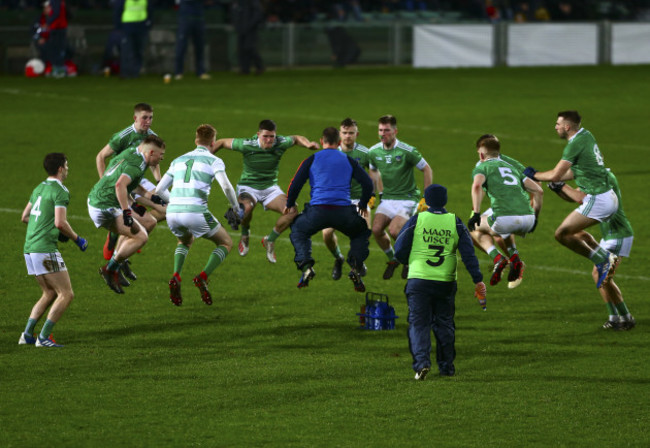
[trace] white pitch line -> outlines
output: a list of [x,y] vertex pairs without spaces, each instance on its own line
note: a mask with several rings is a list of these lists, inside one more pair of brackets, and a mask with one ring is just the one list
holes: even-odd
[[[240,115],[250,115],[255,117],[264,116],[282,117],[291,120],[306,120],[324,123],[337,123],[340,117],[327,117],[315,115],[298,115],[275,111],[270,112],[257,109],[229,109],[229,114]],[[84,103],[88,103],[92,101],[89,97],[79,96],[72,97],[51,92],[35,92],[12,88],[0,88],[0,94],[17,95],[29,95],[39,98],[47,98],[55,100],[76,101]],[[480,135],[483,131],[461,128],[439,128],[423,125],[400,123],[399,128],[428,132],[443,132],[462,135],[473,136]],[[497,131],[496,132],[502,138],[507,137],[512,140],[527,141],[536,141],[541,143],[559,145],[563,143],[560,139],[526,135],[517,136]],[[643,145],[632,145],[619,142],[613,143],[601,142],[601,146],[615,146],[621,148],[641,150],[648,150],[650,147]],[[184,106],[183,110],[187,111],[213,113],[212,109],[208,107]],[[358,120],[359,124],[375,126],[376,120]],[[171,109],[176,106],[157,102],[156,108]],[[121,101],[109,101],[104,103],[120,104],[130,107],[132,104]]]
[[[568,269],[552,266],[534,265],[526,265],[530,270],[530,268],[554,272],[567,273],[575,275],[591,275],[584,270]],[[650,277],[644,276],[635,276],[623,274],[616,274],[616,277],[625,279],[645,281],[650,281]],[[0,208],[0,213],[22,214],[22,210],[7,208]],[[66,217],[71,220],[79,220],[90,221],[89,217],[70,215]],[[317,240],[312,242],[312,245],[322,247],[326,245],[321,241]],[[289,237],[281,237],[277,238],[284,243],[290,243]],[[264,235],[250,234],[250,237],[262,240]],[[373,252],[380,252],[382,249],[372,246],[368,249]],[[228,234],[236,236],[241,235],[238,231],[229,231]],[[486,262],[482,262],[479,264],[491,267],[491,263]],[[162,227],[167,228],[166,223],[159,223],[157,227]]]

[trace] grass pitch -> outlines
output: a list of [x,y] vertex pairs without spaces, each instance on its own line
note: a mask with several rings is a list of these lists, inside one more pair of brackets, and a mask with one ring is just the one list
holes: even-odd
[[[361,69],[274,71],[254,79],[221,72],[210,83],[189,79],[165,85],[157,76],[126,82],[111,78],[47,79],[0,78],[0,111],[2,118],[2,255],[0,262],[0,446],[407,446],[427,444],[446,447],[561,446],[648,446],[649,346],[648,264],[647,129],[650,66],[466,70]],[[301,134],[317,140],[323,128],[350,116],[360,122],[360,142],[368,146],[377,142],[376,119],[387,112],[398,116],[399,138],[417,147],[434,169],[434,181],[449,187],[449,209],[467,219],[471,207],[470,176],[477,157],[473,142],[486,131],[501,137],[503,152],[539,169],[551,169],[559,159],[563,146],[553,128],[557,111],[576,108],[597,139],[607,165],[618,175],[626,210],[636,231],[631,259],[625,259],[615,277],[639,326],[630,332],[609,332],[599,328],[608,316],[589,275],[591,264],[554,242],[553,231],[572,207],[548,191],[537,232],[517,244],[528,269],[521,287],[509,291],[504,283],[488,289],[488,310],[484,314],[472,296],[473,284],[461,265],[457,301],[457,376],[442,380],[432,373],[426,382],[414,382],[406,335],[406,308],[402,279],[381,280],[385,257],[372,240],[367,289],[388,294],[399,316],[395,332],[359,331],[355,314],[364,299],[345,278],[336,283],[329,278],[333,258],[314,236],[317,276],[305,291],[295,288],[299,277],[287,232],[277,241],[278,265],[268,264],[259,240],[270,231],[278,215],[255,210],[250,253],[243,259],[234,251],[210,278],[215,305],[205,307],[189,280],[202,269],[213,244],[198,240],[184,265],[184,305],[178,309],[169,303],[167,282],[172,273],[175,239],[163,225],[154,231],[146,248],[131,260],[138,278],[122,297],[109,290],[98,275],[105,232],[96,230],[86,214],[86,196],[97,179],[94,157],[111,135],[131,123],[132,105],[143,100],[155,106],[153,129],[168,142],[164,170],[173,158],[193,148],[193,131],[200,122],[216,125],[220,137],[252,136],[260,119],[276,119],[280,134]],[[64,151],[69,157],[70,223],[91,245],[85,254],[71,244],[60,245],[75,291],[75,299],[55,329],[55,337],[67,347],[58,351],[16,345],[39,291],[36,281],[26,275],[22,253],[25,229],[19,216],[36,184],[46,177],[41,165],[45,152]],[[279,183],[285,190],[298,164],[309,152],[296,146],[284,154]],[[241,171],[241,155],[225,150],[219,153],[234,185]],[[211,210],[219,218],[228,205],[216,184],[210,197]],[[488,257],[479,254],[484,274],[489,273]],[[306,187],[299,203],[309,200]]]

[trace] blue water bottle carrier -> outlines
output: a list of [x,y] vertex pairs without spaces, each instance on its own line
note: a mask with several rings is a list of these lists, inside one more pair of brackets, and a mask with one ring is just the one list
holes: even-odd
[[359,317],[360,327],[369,330],[390,330],[395,329],[395,319],[399,317],[395,315],[395,311],[393,307],[389,305],[389,297],[385,294],[370,292],[366,292],[365,299],[365,305],[361,306],[360,313],[356,313]]

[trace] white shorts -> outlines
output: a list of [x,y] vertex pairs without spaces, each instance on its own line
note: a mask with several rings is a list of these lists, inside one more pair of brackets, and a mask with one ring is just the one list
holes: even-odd
[[28,275],[33,275],[38,276],[46,274],[52,274],[58,272],[67,271],[67,268],[59,252],[53,253],[26,253],[24,254]]
[[601,222],[611,217],[618,210],[618,199],[612,189],[608,191],[594,196],[589,194],[585,196],[582,203],[575,211],[587,217]]
[[[156,186],[151,181],[146,178],[143,177],[141,180],[139,185],[143,187],[146,191],[150,191],[155,190]],[[141,196],[141,195],[138,194],[134,192],[133,195],[134,200],[135,200]]]
[[167,213],[167,224],[172,233],[179,238],[186,236],[191,233],[195,238],[204,237],[208,238],[214,235],[219,229],[221,225],[217,219],[208,211],[204,213]]
[[381,214],[385,215],[391,220],[397,216],[400,216],[407,219],[414,215],[417,209],[418,202],[410,200],[396,200],[386,199],[381,201],[376,211],[376,214]]
[[633,242],[633,236],[629,236],[621,239],[610,239],[606,240],[602,239],[599,243],[601,247],[619,256],[629,257],[631,250]]
[[495,218],[491,214],[488,219],[488,223],[493,231],[498,234],[503,238],[507,238],[510,234],[523,235],[530,232],[534,225],[535,221],[535,215],[499,216]]
[[251,187],[246,186],[242,185],[237,185],[236,189],[238,198],[244,193],[252,198],[254,203],[261,202],[265,210],[267,210],[267,205],[277,197],[284,194],[284,193],[280,187],[276,185],[263,190],[258,190]]
[[92,206],[88,203],[88,209],[89,215],[97,228],[104,227],[109,230],[111,225],[115,220],[116,218],[122,215],[122,210],[118,207],[114,207],[107,209],[99,209]]

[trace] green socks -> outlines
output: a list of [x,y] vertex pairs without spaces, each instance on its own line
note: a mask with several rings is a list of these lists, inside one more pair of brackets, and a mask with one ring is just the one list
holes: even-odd
[[268,236],[268,241],[273,242],[279,237],[280,233],[279,233],[273,228],[271,232]]
[[51,335],[53,327],[54,327],[55,323],[48,319],[47,319],[41,331],[40,336],[41,339],[47,339]]
[[25,328],[24,333],[29,335],[32,336],[34,332],[35,327],[37,323],[37,320],[32,318],[29,318],[27,324]]
[[205,267],[204,271],[208,277],[220,264],[221,264],[228,254],[228,252],[225,246],[219,246],[213,250]]
[[189,247],[179,242],[175,250],[174,257],[174,272],[180,275],[185,260],[187,256],[189,251]]

